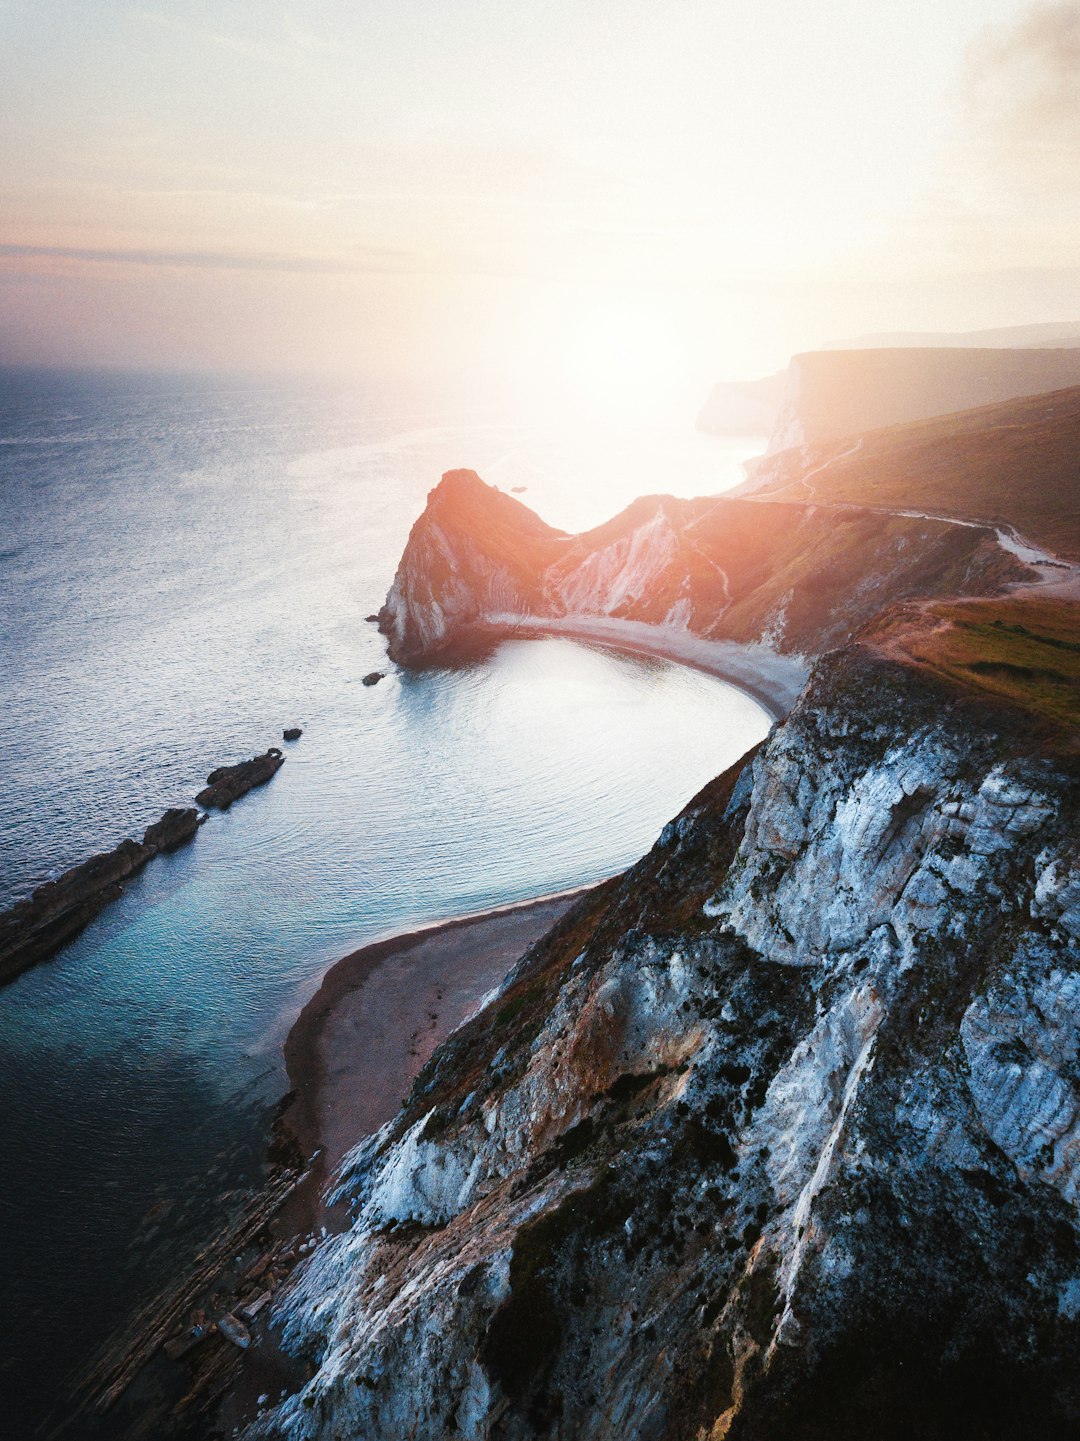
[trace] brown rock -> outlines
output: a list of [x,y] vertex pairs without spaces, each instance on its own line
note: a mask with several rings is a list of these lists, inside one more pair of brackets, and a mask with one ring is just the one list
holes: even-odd
[[211,772],[207,778],[207,786],[195,796],[197,803],[203,807],[227,810],[232,803],[253,788],[269,781],[283,763],[284,758],[278,748],[272,747],[265,753],[232,766],[219,767]]

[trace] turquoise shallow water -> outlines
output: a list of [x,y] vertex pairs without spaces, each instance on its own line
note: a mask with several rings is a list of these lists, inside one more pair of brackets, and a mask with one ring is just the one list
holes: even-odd
[[[0,992],[0,1231],[9,1260],[3,1277],[3,1401],[20,1434],[31,1434],[46,1395],[134,1300],[152,1292],[227,1212],[230,1193],[259,1174],[267,1117],[282,1088],[280,1039],[327,964],[364,941],[418,924],[594,880],[633,861],[695,790],[763,735],[769,718],[742,693],[697,672],[557,640],[507,642],[487,662],[360,685],[362,674],[385,663],[380,638],[361,618],[381,602],[410,523],[441,470],[461,462],[528,486],[538,507],[568,526],[592,517],[566,440],[475,417],[424,425],[397,397],[279,386],[20,375],[0,381],[0,493],[6,525],[0,548],[0,652],[6,696],[0,717],[0,879],[5,899],[191,797],[209,766],[264,748],[294,721],[306,731],[271,784],[204,825],[194,845],[147,868],[117,904],[59,957]],[[686,492],[716,489],[737,477],[727,453],[693,433],[607,451],[591,445],[602,501],[628,499],[664,455]]]

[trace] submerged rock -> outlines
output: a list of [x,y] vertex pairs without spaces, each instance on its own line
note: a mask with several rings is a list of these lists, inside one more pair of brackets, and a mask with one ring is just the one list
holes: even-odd
[[252,789],[269,781],[285,761],[279,749],[272,747],[265,753],[231,766],[223,766],[212,771],[207,778],[207,786],[196,795],[199,806],[227,810],[232,803]]
[[8,981],[34,965],[53,956],[67,942],[79,934],[106,906],[123,894],[123,883],[157,854],[169,852],[192,840],[203,818],[195,808],[176,808],[168,810],[159,821],[148,827],[141,843],[127,838],[111,851],[101,853],[64,872],[58,879],[39,886],[30,897],[0,915],[0,985]]

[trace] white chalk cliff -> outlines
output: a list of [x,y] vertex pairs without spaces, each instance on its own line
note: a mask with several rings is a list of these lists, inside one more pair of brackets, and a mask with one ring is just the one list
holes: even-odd
[[1080,798],[1075,762],[1039,747],[1019,720],[854,644],[822,661],[793,713],[755,754],[704,790],[632,871],[583,901],[512,972],[499,995],[435,1054],[398,1118],[352,1153],[339,1183],[355,1214],[352,1229],[323,1243],[275,1305],[288,1347],[311,1362],[311,1380],[252,1426],[253,1437],[438,1441],[444,1438],[729,1438],[734,1441],[1073,1436],[1080,1421],[1080,873],[1074,824]]
[[1028,573],[1017,557],[1002,550],[993,526],[959,526],[935,519],[849,506],[839,511],[815,504],[721,497],[681,500],[666,496],[642,497],[606,524],[574,537],[549,527],[522,503],[486,484],[471,471],[451,471],[430,494],[425,510],[414,526],[379,619],[392,659],[411,666],[437,660],[487,635],[505,634],[534,622],[599,619],[649,625],[710,640],[762,646],[795,657],[813,656],[844,640],[888,602],[941,594],[983,595]]

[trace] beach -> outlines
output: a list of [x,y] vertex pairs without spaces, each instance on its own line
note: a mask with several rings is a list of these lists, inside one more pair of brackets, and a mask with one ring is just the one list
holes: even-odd
[[809,675],[809,665],[803,656],[781,653],[766,645],[711,639],[677,627],[623,619],[606,615],[575,614],[564,616],[498,616],[462,628],[461,639],[465,649],[478,642],[560,636],[639,657],[663,659],[714,676],[738,688],[755,700],[776,722],[784,719],[793,707]]
[[[281,1217],[282,1227],[302,1231],[340,1228],[345,1218],[326,1206],[324,1194],[348,1151],[394,1116],[416,1077],[440,1043],[497,988],[515,961],[590,887],[584,887],[405,932],[360,948],[332,965],[291,1029],[283,1049],[293,1099],[282,1119],[305,1160],[314,1157],[309,1176]],[[663,627],[578,618],[506,627],[505,633],[520,639],[552,633],[641,656],[664,658],[713,674],[744,690],[776,720],[787,714],[806,674],[801,662],[754,647],[711,641]]]
[[282,1230],[310,1231],[322,1226],[339,1229],[343,1219],[326,1208],[323,1193],[349,1150],[395,1115],[413,1080],[440,1043],[496,989],[514,963],[590,886],[408,932],[358,949],[333,965],[289,1032],[284,1051],[293,1100],[282,1120],[306,1159],[318,1153],[307,1181],[295,1194],[279,1221]]

